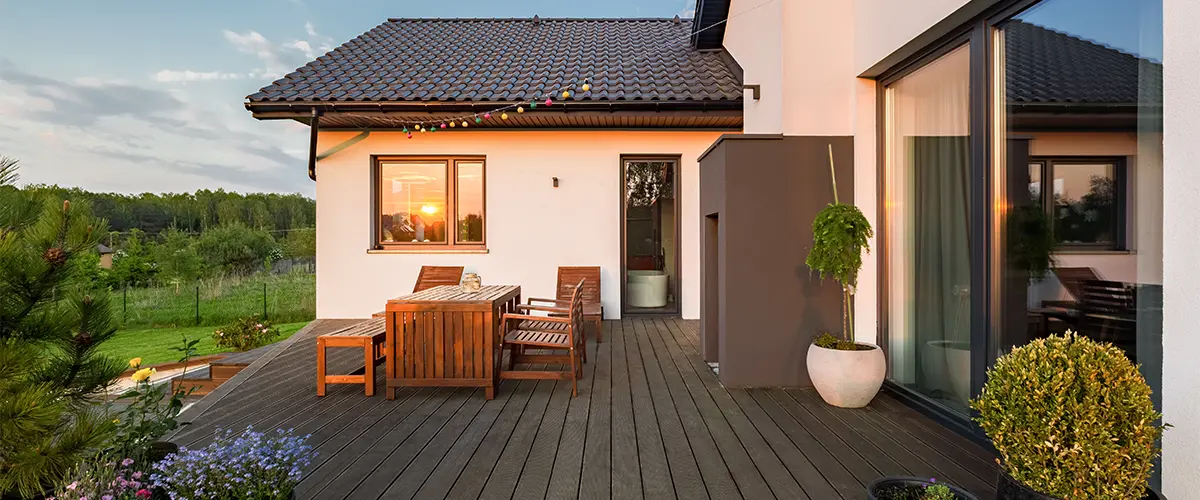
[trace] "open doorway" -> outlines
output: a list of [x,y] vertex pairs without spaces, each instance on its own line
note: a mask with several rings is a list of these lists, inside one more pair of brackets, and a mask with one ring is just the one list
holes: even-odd
[[680,313],[678,272],[680,231],[679,214],[678,157],[623,157],[621,162],[622,276],[622,310],[624,314],[659,314],[674,315]]

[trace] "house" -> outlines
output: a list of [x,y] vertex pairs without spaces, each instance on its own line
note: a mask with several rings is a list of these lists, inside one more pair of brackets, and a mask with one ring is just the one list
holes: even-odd
[[857,205],[877,230],[854,294],[856,340],[879,344],[889,359],[887,390],[961,432],[979,436],[964,402],[983,387],[988,367],[1009,348],[1068,327],[1116,343],[1138,362],[1169,424],[1158,483],[1169,497],[1184,498],[1200,484],[1194,472],[1200,465],[1200,395],[1190,366],[1200,354],[1189,311],[1200,299],[1194,242],[1200,240],[1200,143],[1200,104],[1190,86],[1200,71],[1200,41],[1189,35],[1200,22],[1200,8],[1184,0],[957,0],[820,2],[809,0],[698,0],[694,19],[392,19],[250,96],[245,106],[259,119],[293,119],[311,126],[310,174],[318,183],[318,316],[365,317],[411,282],[420,265],[462,264],[488,282],[519,282],[530,294],[550,293],[555,265],[602,265],[606,311],[610,318],[649,312],[700,319],[702,352],[728,386],[806,385],[805,350],[814,332],[840,329],[839,289],[812,276],[803,265],[813,215],[833,199],[831,171],[840,201]]
[[97,244],[97,251],[100,257],[100,267],[104,269],[112,269],[113,250],[109,247],[103,244]]

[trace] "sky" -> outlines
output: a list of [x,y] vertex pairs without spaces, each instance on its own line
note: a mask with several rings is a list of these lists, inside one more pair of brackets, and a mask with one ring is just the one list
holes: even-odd
[[313,197],[316,185],[306,175],[308,128],[292,121],[256,121],[244,107],[245,97],[281,76],[392,17],[626,17],[689,16],[696,0],[606,0],[602,2],[569,2],[545,0],[206,0],[201,2],[148,0],[0,0],[0,155],[19,158],[21,183],[56,184],[106,192],[189,192],[202,188],[250,192],[297,192]]

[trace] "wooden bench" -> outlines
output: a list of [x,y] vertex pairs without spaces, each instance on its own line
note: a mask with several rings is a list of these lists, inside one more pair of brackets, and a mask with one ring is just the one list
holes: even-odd
[[[373,318],[328,334],[317,336],[317,396],[324,396],[326,392],[326,384],[364,384],[366,396],[373,396],[375,391],[375,365],[385,359],[385,349],[386,327],[384,318]],[[362,348],[364,352],[364,367],[362,375],[326,375],[326,347],[355,347]]]

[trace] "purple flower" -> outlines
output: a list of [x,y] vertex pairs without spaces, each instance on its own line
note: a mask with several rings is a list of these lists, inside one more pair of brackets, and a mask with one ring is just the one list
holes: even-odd
[[130,458],[124,458],[120,463],[123,467],[127,467],[131,466],[134,462],[134,460]]

